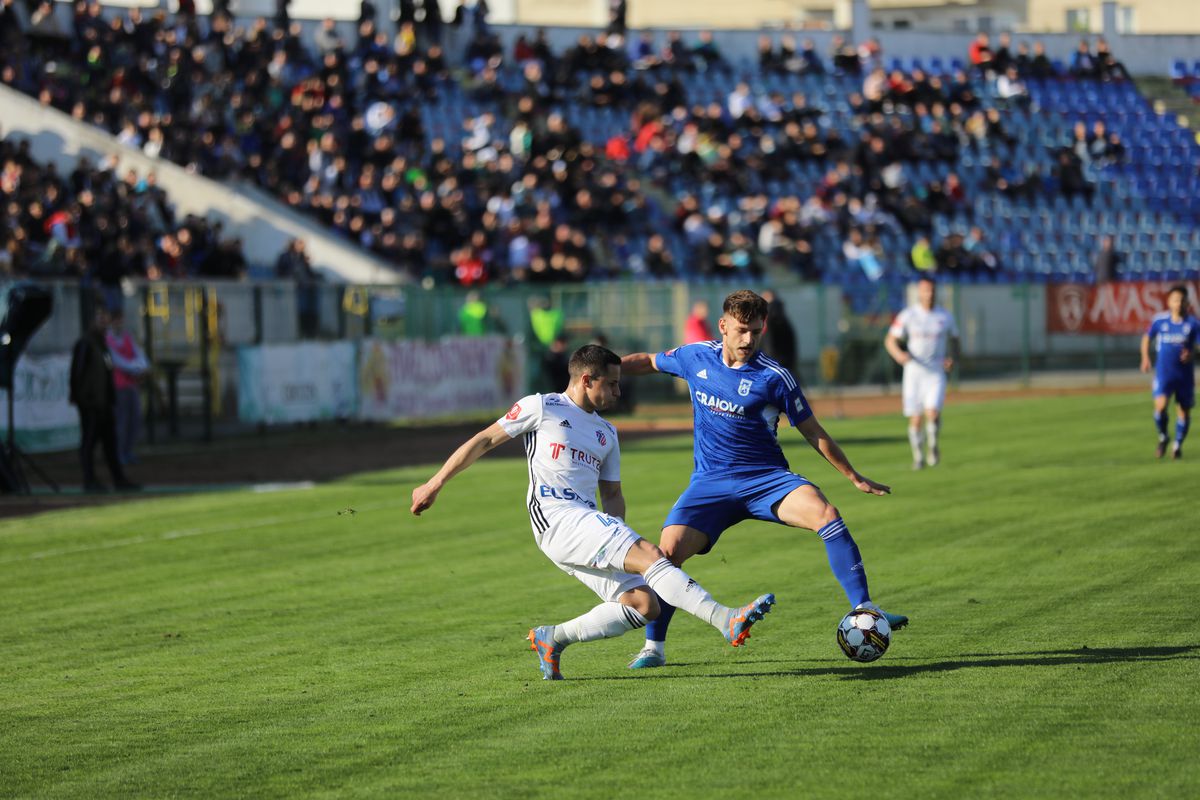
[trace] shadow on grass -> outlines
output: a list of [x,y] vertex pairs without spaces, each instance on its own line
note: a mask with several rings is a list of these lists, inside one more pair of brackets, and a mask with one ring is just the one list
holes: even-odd
[[[947,672],[965,669],[1004,667],[1042,667],[1083,666],[1111,663],[1163,661],[1200,658],[1198,646],[1175,647],[1084,648],[1063,650],[984,654],[966,654],[953,660],[920,662],[916,659],[886,659],[874,665],[856,665],[850,662],[842,666],[798,667],[708,674],[673,674],[672,667],[703,667],[717,662],[704,662],[673,664],[665,668],[618,676],[569,677],[573,680],[635,680],[659,678],[702,679],[720,678],[828,676],[846,680],[873,680],[894,679],[927,673]],[[768,664],[795,665],[796,660],[751,660],[744,663],[756,665]],[[895,663],[908,660],[918,663]]]

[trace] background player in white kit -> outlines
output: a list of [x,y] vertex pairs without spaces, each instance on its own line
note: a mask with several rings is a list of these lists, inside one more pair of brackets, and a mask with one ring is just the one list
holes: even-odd
[[[740,646],[775,601],[773,594],[765,594],[740,609],[721,606],[697,583],[624,523],[625,505],[619,478],[620,455],[615,429],[595,412],[613,406],[619,396],[620,358],[608,348],[590,344],[576,351],[569,361],[570,384],[562,394],[530,395],[519,400],[505,416],[461,445],[430,480],[413,490],[412,514],[419,515],[432,506],[445,483],[499,444],[524,434],[530,479],[527,504],[536,544],[559,568],[580,580],[603,600],[588,613],[567,622],[530,629],[528,637],[545,680],[561,680],[560,653],[571,643],[614,637],[645,625],[660,614],[656,594],[717,628],[733,646]],[[604,511],[597,510],[597,493]]]
[[[939,434],[948,373],[952,368],[959,351],[959,334],[953,315],[936,304],[936,286],[932,279],[926,277],[919,280],[917,286],[917,302],[903,309],[892,324],[885,339],[885,347],[893,359],[903,366],[902,394],[904,415],[909,418],[909,439],[912,450],[914,470],[936,465],[940,459]],[[928,442],[928,457],[925,452],[926,438]],[[922,430],[922,414],[925,422]]]

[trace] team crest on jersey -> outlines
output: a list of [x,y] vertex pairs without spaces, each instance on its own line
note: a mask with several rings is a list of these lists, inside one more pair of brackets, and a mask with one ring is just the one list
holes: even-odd
[[521,409],[519,403],[514,403],[513,405],[505,416],[506,419],[511,421],[516,419],[520,415]]
[[595,433],[600,446],[606,446],[607,442],[606,437],[603,431],[597,430]]
[[738,389],[738,394],[741,396],[748,396],[752,387],[752,383],[751,379],[743,378],[740,382]]

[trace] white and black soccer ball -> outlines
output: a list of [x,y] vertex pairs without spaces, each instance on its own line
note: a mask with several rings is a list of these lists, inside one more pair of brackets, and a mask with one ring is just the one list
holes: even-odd
[[847,614],[839,623],[836,634],[837,643],[846,656],[855,662],[872,662],[881,657],[888,649],[890,642],[891,628],[886,618],[879,612],[869,609],[857,609]]

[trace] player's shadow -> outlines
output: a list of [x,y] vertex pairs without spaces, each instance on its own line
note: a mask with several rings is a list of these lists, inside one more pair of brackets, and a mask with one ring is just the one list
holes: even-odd
[[[789,677],[829,676],[845,680],[882,680],[903,678],[914,675],[970,669],[1004,667],[1038,667],[1085,666],[1110,663],[1163,661],[1200,658],[1197,645],[1173,647],[1083,648],[1078,649],[984,654],[966,654],[952,660],[916,663],[895,663],[904,659],[898,658],[871,665],[856,665],[788,668],[704,674],[672,674],[671,667],[704,666],[715,662],[682,663],[654,670],[652,675],[630,675],[571,679],[598,680],[658,678],[702,678]],[[755,664],[796,664],[794,660],[773,659],[748,662]]]

